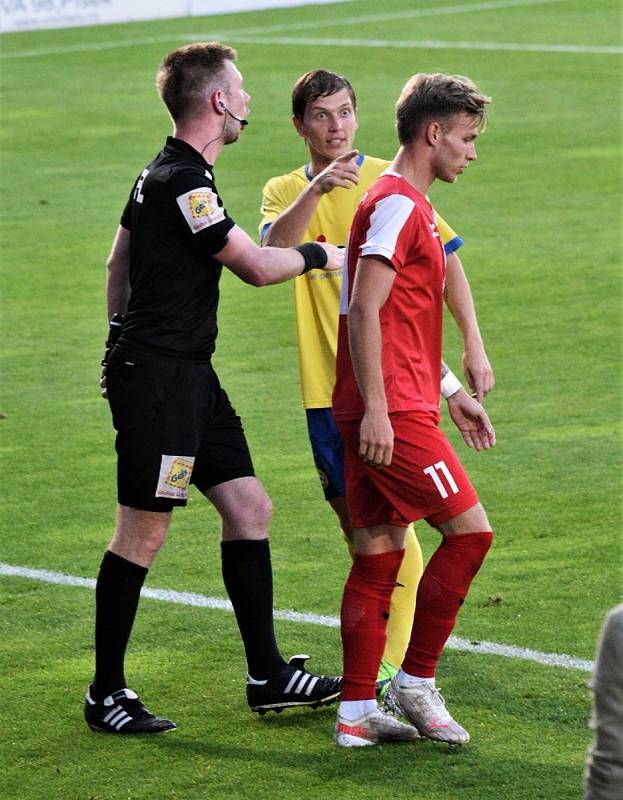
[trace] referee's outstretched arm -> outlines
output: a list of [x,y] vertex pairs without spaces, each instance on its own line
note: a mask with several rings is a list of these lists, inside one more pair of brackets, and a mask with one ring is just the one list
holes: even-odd
[[260,247],[236,224],[228,233],[228,240],[226,246],[213,256],[245,282],[255,286],[264,286],[283,282],[313,268],[322,268],[326,270],[340,270],[343,263],[343,251],[333,245],[325,243],[312,243],[295,248]]

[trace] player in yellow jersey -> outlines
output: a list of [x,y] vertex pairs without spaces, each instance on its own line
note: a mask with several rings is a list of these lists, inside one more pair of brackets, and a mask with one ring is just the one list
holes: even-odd
[[[351,222],[360,199],[381,173],[389,166],[389,162],[361,154],[352,148],[358,124],[355,92],[346,78],[323,69],[304,74],[295,84],[292,95],[293,124],[298,134],[305,140],[310,156],[309,163],[290,173],[270,179],[263,190],[260,238],[263,245],[290,247],[308,241],[324,241],[340,245],[346,244]],[[352,532],[346,504],[343,474],[343,444],[331,414],[331,398],[334,383],[341,273],[311,271],[293,281],[301,384],[311,446],[325,496],[337,515],[347,541],[352,542]],[[480,401],[494,385],[493,373],[482,342],[470,288],[456,251],[463,243],[459,236],[437,215],[439,229],[447,258],[446,301],[460,329],[464,341],[463,369],[474,394]],[[409,641],[418,583],[422,572],[422,554],[412,526],[405,541],[405,552],[391,604],[386,643],[379,679],[385,681],[392,677],[402,660]],[[460,381],[448,370],[442,381],[442,393],[448,398],[460,388]],[[467,445],[471,446],[470,436],[463,434]],[[460,429],[462,420],[453,419]]]

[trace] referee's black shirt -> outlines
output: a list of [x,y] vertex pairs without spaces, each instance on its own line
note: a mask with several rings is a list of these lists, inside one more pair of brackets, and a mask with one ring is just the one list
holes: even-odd
[[211,257],[225,246],[228,232],[235,225],[223,206],[215,185],[212,167],[191,145],[169,136],[164,148],[140,175],[134,185],[121,219],[121,225],[130,231],[130,299],[120,342],[143,349],[193,360],[206,360],[214,352],[217,333],[217,311],[221,265]]

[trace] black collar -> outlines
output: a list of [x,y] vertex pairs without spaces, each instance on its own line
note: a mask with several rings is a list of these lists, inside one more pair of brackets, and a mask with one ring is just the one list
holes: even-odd
[[174,154],[180,154],[187,158],[188,158],[202,166],[202,168],[208,167],[212,172],[213,166],[207,162],[203,156],[192,146],[186,142],[172,136],[168,136],[166,140],[165,150]]

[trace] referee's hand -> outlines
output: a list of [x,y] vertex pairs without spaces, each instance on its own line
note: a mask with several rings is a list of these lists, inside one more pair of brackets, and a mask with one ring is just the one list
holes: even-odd
[[104,399],[107,399],[106,375],[106,367],[103,367],[101,375],[99,381],[101,397]]
[[342,269],[344,261],[344,249],[328,243],[322,242],[316,242],[327,252],[327,262],[323,268],[326,271],[334,271]]

